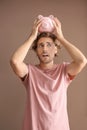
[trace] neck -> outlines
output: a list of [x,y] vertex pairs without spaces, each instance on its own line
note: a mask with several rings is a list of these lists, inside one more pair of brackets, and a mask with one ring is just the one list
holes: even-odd
[[54,65],[53,61],[49,63],[42,63],[42,62],[38,65],[43,69],[51,69]]

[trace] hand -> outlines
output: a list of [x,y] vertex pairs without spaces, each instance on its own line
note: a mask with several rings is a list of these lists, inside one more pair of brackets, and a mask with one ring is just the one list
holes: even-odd
[[41,23],[42,20],[36,19],[34,22],[33,28],[32,29],[31,36],[35,37],[34,38],[34,41],[37,37],[38,33],[38,28],[40,27]]
[[60,22],[57,18],[58,17],[54,17],[53,20],[54,28],[54,32],[58,39],[59,40],[63,38],[64,38],[61,27],[61,23]]

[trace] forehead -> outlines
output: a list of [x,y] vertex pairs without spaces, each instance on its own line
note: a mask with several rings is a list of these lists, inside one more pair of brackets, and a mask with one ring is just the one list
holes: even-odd
[[47,37],[43,37],[39,39],[37,43],[38,44],[47,42],[51,42],[52,44],[53,40],[51,38]]

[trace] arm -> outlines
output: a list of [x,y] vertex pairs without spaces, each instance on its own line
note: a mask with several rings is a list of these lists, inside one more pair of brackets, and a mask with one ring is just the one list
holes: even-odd
[[73,61],[67,66],[67,73],[73,76],[78,74],[84,67],[87,63],[87,59],[86,58],[80,50],[71,43],[65,39],[62,32],[61,25],[60,21],[56,18],[54,18],[54,24],[57,37],[60,42],[64,47],[67,51],[71,57]]
[[20,46],[13,54],[10,61],[10,64],[13,70],[18,76],[22,78],[23,77],[28,73],[28,69],[26,63],[25,65],[24,60],[32,44],[36,38],[38,33],[38,27],[39,27],[41,23],[40,20],[38,22],[37,20],[34,24],[33,30],[30,36],[27,41]]

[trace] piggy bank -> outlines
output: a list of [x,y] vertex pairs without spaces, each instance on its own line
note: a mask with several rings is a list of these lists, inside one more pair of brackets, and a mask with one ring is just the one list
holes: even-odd
[[47,17],[45,17],[41,15],[39,15],[38,18],[39,19],[43,20],[40,22],[42,22],[38,30],[40,33],[43,32],[53,32],[54,30],[54,26],[52,20],[53,22],[53,17],[55,16],[51,15]]

